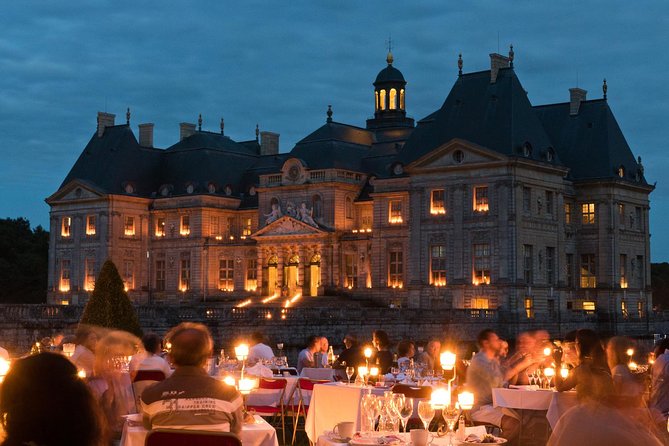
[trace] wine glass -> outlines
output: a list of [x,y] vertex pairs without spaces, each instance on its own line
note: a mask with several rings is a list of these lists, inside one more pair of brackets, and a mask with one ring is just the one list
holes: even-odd
[[348,385],[352,384],[351,383],[351,379],[355,372],[355,368],[350,366],[348,366],[345,371],[348,378]]
[[401,417],[401,410],[404,405],[405,401],[405,395],[401,393],[393,393],[391,397],[392,406],[391,407],[391,411],[393,426],[398,425]]
[[426,430],[428,430],[429,425],[435,415],[435,408],[431,405],[430,401],[420,401],[418,404],[418,414]]
[[449,445],[452,445],[452,438],[454,434],[454,429],[459,417],[459,410],[454,406],[448,406],[443,409],[442,414],[447,424],[448,431],[449,437]]
[[531,385],[533,384],[533,374],[528,368],[527,370],[526,368],[525,373],[528,379],[528,384]]
[[399,409],[400,418],[401,418],[403,427],[405,434],[407,431],[407,423],[409,419],[413,413],[414,402],[413,398],[406,398],[406,396],[402,405]]

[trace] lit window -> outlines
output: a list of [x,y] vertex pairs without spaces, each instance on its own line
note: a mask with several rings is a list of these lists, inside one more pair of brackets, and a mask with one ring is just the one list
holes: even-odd
[[215,237],[220,235],[220,230],[219,217],[217,216],[211,216],[210,219],[210,235],[211,237]]
[[346,197],[345,200],[345,218],[350,219],[354,218],[353,217],[353,209],[352,200],[350,197]]
[[64,258],[61,262],[61,266],[59,286],[59,291],[64,292],[69,292],[71,287],[70,284],[70,260]]
[[182,258],[180,264],[180,276],[179,291],[185,292],[190,289],[191,267],[189,258]]
[[490,303],[488,298],[482,297],[475,297],[471,299],[471,308],[474,309],[479,309],[486,310],[490,308]]
[[430,211],[431,215],[444,215],[446,212],[445,207],[444,190],[442,189],[431,190]]
[[243,221],[242,238],[245,238],[251,235],[252,231],[252,218],[244,218]]
[[488,186],[480,186],[474,188],[474,192],[473,211],[481,213],[486,213],[489,211],[488,190]]
[[357,288],[358,278],[358,271],[357,258],[355,254],[345,254],[344,258],[345,268],[345,275],[344,286],[349,289]]
[[364,206],[360,212],[360,224],[361,230],[367,231],[371,231],[372,227],[372,206]]
[[640,299],[637,303],[637,309],[638,317],[640,318],[644,318],[645,314],[645,310],[644,302],[641,300]]
[[396,89],[392,88],[389,93],[389,109],[393,110],[397,108],[396,97],[397,94]]
[[165,260],[156,260],[155,276],[155,287],[156,291],[160,292],[165,290]]
[[257,259],[247,259],[246,280],[246,285],[245,287],[246,291],[252,292],[257,290]]
[[446,249],[444,245],[432,245],[430,252],[430,284],[438,287],[446,285]]
[[580,288],[596,288],[596,275],[595,254],[581,254],[580,281]]
[[381,110],[385,110],[386,108],[386,90],[382,89],[381,91],[380,89],[379,102],[379,109]]
[[61,236],[64,237],[70,237],[71,235],[71,225],[72,221],[71,217],[63,217],[61,221]]
[[627,254],[621,254],[619,261],[620,262],[619,267],[619,272],[620,278],[619,280],[620,288],[624,289],[628,288],[627,269]]
[[85,271],[84,290],[89,292],[94,290],[96,278],[95,262],[95,258],[86,258],[84,266],[85,266]]
[[490,284],[490,244],[474,244],[473,248],[474,252],[474,270],[473,285]]
[[134,262],[131,260],[124,260],[123,276],[124,288],[126,292],[130,290],[134,289]]
[[405,108],[405,91],[406,90],[402,89],[400,91],[400,109],[404,110]]
[[529,318],[534,318],[534,301],[533,297],[527,296],[525,298],[525,307],[526,317]]
[[533,283],[533,245],[523,245],[523,259],[524,275],[524,279],[525,283],[529,285]]
[[86,235],[91,236],[96,234],[96,219],[95,215],[88,215],[86,218]]
[[229,292],[234,291],[234,260],[230,259],[219,259],[219,290]]
[[583,203],[581,206],[582,220],[582,224],[594,224],[596,216],[595,215],[595,203]]
[[624,166],[621,165],[617,170],[617,173],[620,178],[624,178],[625,174],[625,170]]
[[583,301],[582,306],[583,310],[587,313],[594,313],[596,310],[596,303],[593,301]]
[[624,228],[625,224],[625,205],[622,203],[618,203],[618,214],[619,226]]
[[124,226],[124,232],[125,236],[129,236],[131,237],[135,235],[135,221],[133,216],[127,216],[125,217]]
[[565,202],[564,207],[565,224],[572,224],[572,204],[570,203],[566,203]]
[[181,216],[180,231],[180,235],[184,236],[188,236],[190,233],[190,217],[187,215],[183,215],[185,216]]
[[165,230],[166,222],[165,218],[158,218],[156,222],[156,224],[155,233],[156,237],[164,237],[165,235]]
[[379,95],[378,91],[375,91],[375,109],[378,110],[380,109],[379,96]]
[[555,247],[546,247],[546,280],[548,285],[555,285]]
[[398,249],[394,249],[389,252],[389,256],[388,283],[390,287],[395,288],[403,288],[403,252]]
[[389,203],[389,223],[394,224],[399,224],[403,222],[402,213],[402,200],[391,200]]
[[625,299],[621,300],[621,314],[623,317],[623,318],[627,319],[629,315],[626,301],[624,300]]

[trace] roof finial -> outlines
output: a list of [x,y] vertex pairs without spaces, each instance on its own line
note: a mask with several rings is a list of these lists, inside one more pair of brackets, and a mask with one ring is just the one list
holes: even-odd
[[392,53],[392,40],[390,35],[389,38],[387,42],[388,46],[387,63],[391,66],[394,60]]
[[260,125],[256,124],[255,132],[256,140],[257,142],[259,139],[259,126]]
[[221,118],[220,125],[221,135],[224,135],[224,120],[225,119]]
[[463,64],[462,54],[460,53],[458,58],[458,62],[459,76],[462,76],[462,72]]
[[126,124],[129,125],[130,123],[130,118],[131,116],[130,109],[128,106],[126,113]]
[[327,114],[327,118],[326,122],[329,123],[333,122],[332,121],[332,114],[333,116],[332,106],[330,105],[328,105],[328,109],[326,113]]
[[515,55],[513,48],[513,47],[512,43],[510,46],[509,55],[510,68],[513,68],[514,55]]
[[202,125],[202,115],[200,112],[198,119],[198,131],[201,131]]
[[607,92],[608,88],[606,79],[604,78],[602,87],[603,95],[603,99],[606,100],[607,98]]

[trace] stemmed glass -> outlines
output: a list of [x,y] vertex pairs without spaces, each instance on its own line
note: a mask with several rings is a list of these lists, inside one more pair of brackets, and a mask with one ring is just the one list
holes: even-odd
[[430,423],[435,415],[435,408],[431,405],[430,401],[420,401],[418,404],[418,414],[426,430],[430,430],[428,428]]
[[380,413],[381,409],[381,402],[375,395],[367,394],[363,396],[362,402],[362,406],[364,413],[367,418],[369,422],[369,428],[372,433],[375,429],[375,423]]
[[355,368],[350,366],[349,366],[347,367],[346,368],[346,374],[348,378],[348,385],[352,384],[351,383],[351,379],[355,372]]
[[533,372],[531,372],[528,368],[527,370],[526,368],[525,373],[528,379],[528,384],[531,385],[533,384],[533,380],[534,376],[533,377]]
[[414,402],[413,398],[406,398],[405,396],[403,404],[399,407],[399,411],[400,417],[402,421],[402,425],[405,433],[407,432],[407,424],[408,420],[413,413]]
[[453,406],[448,406],[443,409],[442,413],[445,420],[447,424],[449,439],[449,445],[452,445],[452,438],[454,434],[454,429],[459,417],[459,411],[457,407]]
[[280,342],[281,343],[277,343],[277,347],[279,351],[279,357],[283,356],[282,352],[284,345],[284,343]]
[[404,405],[406,398],[404,394],[400,393],[394,393],[391,397],[391,418],[393,426],[393,431],[396,424],[398,427],[399,432],[399,424],[401,416],[401,410]]

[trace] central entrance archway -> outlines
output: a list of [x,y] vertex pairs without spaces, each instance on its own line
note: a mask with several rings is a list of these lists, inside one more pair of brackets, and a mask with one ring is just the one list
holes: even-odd
[[299,256],[295,254],[295,255],[290,256],[286,265],[284,268],[284,289],[287,289],[289,297],[291,297],[295,295],[298,289],[299,273]]
[[306,288],[309,296],[318,296],[318,288],[319,288],[321,279],[320,274],[320,264],[321,258],[320,254],[314,254],[310,260],[308,267],[305,271],[306,275],[305,281],[307,286]]
[[267,295],[274,295],[276,291],[278,273],[277,275],[278,262],[278,258],[275,254],[268,259],[267,264]]

